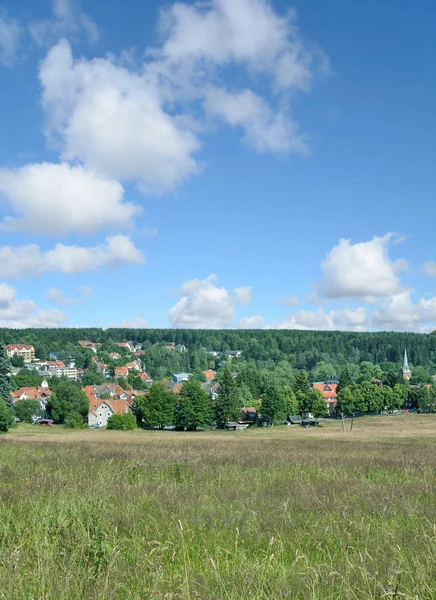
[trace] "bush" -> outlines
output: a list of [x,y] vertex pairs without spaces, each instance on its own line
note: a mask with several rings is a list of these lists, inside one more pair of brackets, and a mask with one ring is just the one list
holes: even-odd
[[32,423],[35,417],[39,417],[43,416],[43,412],[40,405],[39,401],[34,399],[23,399],[17,401],[14,405],[14,409],[15,415],[21,422]]
[[119,414],[115,414],[108,418],[107,429],[112,430],[132,430],[136,429],[136,421],[135,417],[131,411],[123,415]]
[[65,421],[65,427],[75,429],[83,429],[87,427],[86,423],[84,421],[83,416],[79,413],[75,411],[74,411],[69,414],[68,415]]

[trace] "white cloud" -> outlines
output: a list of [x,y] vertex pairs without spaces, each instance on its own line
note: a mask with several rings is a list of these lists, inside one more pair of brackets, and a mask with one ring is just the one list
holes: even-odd
[[209,114],[218,116],[225,120],[231,127],[240,126],[245,134],[243,140],[251,147],[259,152],[295,152],[303,154],[307,153],[308,147],[305,138],[299,135],[297,125],[285,113],[272,109],[266,101],[248,89],[235,93],[230,93],[220,88],[212,87],[206,92],[205,109]]
[[43,89],[43,106],[47,115],[47,133],[56,137],[64,159],[81,161],[105,176],[119,179],[139,181],[140,186],[147,191],[169,190],[197,171],[198,167],[193,154],[201,147],[198,140],[182,121],[163,111],[158,84],[147,75],[130,72],[125,68],[114,63],[110,58],[74,61],[69,44],[64,39],[51,49],[40,68],[40,78]]
[[436,277],[436,262],[432,261],[428,261],[424,266],[424,269],[427,275],[434,277]]
[[231,63],[241,64],[248,67],[253,72],[262,72],[273,78],[275,85],[284,88],[296,88],[308,90],[312,79],[311,66],[312,58],[303,45],[295,21],[295,13],[290,12],[282,17],[276,14],[268,0],[211,0],[190,4],[177,2],[167,9],[162,11],[160,28],[164,41],[160,54],[166,61],[179,67],[185,63],[201,63],[204,68],[208,66],[225,66]]
[[0,65],[9,66],[13,64],[20,41],[21,32],[21,28],[16,20],[10,18],[5,14],[0,14]]
[[239,328],[244,329],[260,329],[264,327],[264,320],[261,316],[257,315],[257,316],[248,317],[244,317],[240,319],[238,326]]
[[250,301],[251,288],[247,287],[234,288],[233,294],[223,287],[217,287],[217,276],[212,274],[203,280],[196,279],[185,282],[179,290],[180,299],[169,311],[169,319],[173,327],[200,328],[220,328],[234,324],[235,316],[235,305],[246,304]]
[[[17,279],[23,276],[37,276],[49,271],[55,271],[68,274],[75,274],[87,271],[94,271],[104,267],[115,267],[125,263],[140,264],[145,263],[145,257],[127,236],[119,235],[107,236],[105,244],[88,247],[74,246],[68,246],[58,243],[54,249],[42,252],[38,246],[33,244],[16,248],[8,247],[0,247],[0,277]],[[81,290],[84,296],[89,296],[92,289],[85,286]]]
[[410,291],[405,291],[394,295],[381,304],[379,308],[371,313],[371,323],[374,328],[381,329],[407,331],[428,332],[433,331],[436,327],[436,297],[427,298],[420,298],[415,304],[412,299],[412,295]]
[[74,0],[52,0],[53,19],[37,21],[30,24],[29,29],[30,33],[37,44],[41,46],[45,45],[63,36],[71,36],[76,39],[82,37],[92,44],[99,39],[100,34],[99,29],[95,22],[84,12],[80,9]]
[[315,311],[307,310],[302,310],[291,316],[281,323],[276,322],[266,326],[266,328],[277,329],[321,330],[335,330],[358,331],[367,331],[368,323],[366,310],[363,306],[355,309],[346,309],[332,310],[328,312],[323,309],[319,309]]
[[106,244],[92,247],[66,246],[62,244],[57,244],[55,248],[44,253],[44,261],[47,270],[58,271],[69,274],[74,274],[86,271],[94,271],[103,267],[112,267],[128,263],[134,263],[141,264],[145,262],[145,258],[141,251],[137,249],[133,243],[128,237],[121,235],[115,235],[106,237]]
[[119,182],[105,178],[81,166],[70,166],[66,164],[41,163],[28,165],[18,169],[0,169],[0,198],[4,197],[17,217],[7,217],[1,225],[2,229],[10,231],[28,231],[52,235],[64,234],[73,231],[90,234],[100,228],[111,228],[125,226],[129,224],[133,216],[140,212],[140,208],[132,204],[123,202],[123,188]]
[[119,322],[112,322],[107,324],[106,329],[111,328],[133,328],[131,329],[140,328],[147,328],[149,325],[147,321],[143,318],[140,315],[132,319],[126,318]]
[[324,260],[321,265],[324,275],[323,280],[316,285],[317,291],[326,298],[362,298],[369,302],[374,302],[379,298],[389,296],[398,292],[401,288],[397,273],[407,267],[407,262],[402,259],[395,262],[391,261],[388,255],[388,247],[394,238],[394,234],[389,233],[382,237],[375,236],[372,240],[353,244],[348,239],[341,239]]
[[15,289],[9,285],[4,283],[0,285],[0,327],[20,328],[31,327],[58,327],[63,325],[66,318],[64,314],[57,310],[53,309],[40,309],[33,300],[18,300],[16,297],[17,294]]

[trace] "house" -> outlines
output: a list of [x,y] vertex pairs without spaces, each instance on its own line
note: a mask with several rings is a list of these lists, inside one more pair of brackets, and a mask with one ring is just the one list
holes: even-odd
[[71,380],[77,381],[79,377],[77,369],[73,362],[71,365],[62,367],[60,366],[49,367],[47,371],[51,377],[65,377]]
[[96,364],[96,368],[98,372],[105,376],[107,375],[108,371],[108,365],[98,362]]
[[41,409],[44,411],[46,410],[46,404],[52,393],[50,389],[46,380],[43,380],[41,386],[37,387],[23,387],[11,392],[11,397],[14,403],[20,400],[25,400],[30,399],[39,401]]
[[103,400],[97,400],[91,403],[90,404],[90,410],[88,416],[88,423],[89,427],[106,427],[109,418],[115,414],[126,414],[130,408],[130,403],[125,399],[105,399]]
[[214,357],[217,357],[221,354],[217,351],[213,351],[214,350],[210,351],[207,351],[208,354]]
[[119,399],[125,392],[122,387],[117,384],[113,383],[107,383],[99,385],[89,385],[84,387],[83,390],[89,399],[91,404],[102,395],[108,395],[114,399]]
[[214,381],[215,379],[215,372],[209,369],[210,370],[204,371],[202,372],[204,376],[205,376],[207,381]]
[[86,349],[90,349],[94,352],[96,353],[97,351],[97,344],[93,342],[85,340],[81,340],[77,342],[79,346]]
[[63,361],[59,360],[50,360],[45,362],[45,365],[47,369],[54,368],[65,369],[65,364]]
[[127,348],[132,354],[135,350],[135,344],[132,342],[119,342],[115,344],[121,348]]
[[141,364],[139,360],[135,360],[135,361],[130,362],[125,365],[128,369],[130,371],[132,370],[141,371]]
[[147,373],[143,372],[144,373],[140,373],[139,376],[142,381],[143,382],[149,385],[153,384],[153,380]]
[[117,352],[111,352],[109,355],[109,357],[113,360],[117,360],[121,358],[121,354],[120,354]]
[[52,351],[49,354],[49,360],[59,360],[60,358],[60,352],[56,352]]
[[178,373],[173,375],[173,378],[172,378],[175,383],[180,383],[188,381],[190,374],[188,373]]
[[117,378],[127,378],[128,374],[129,374],[129,370],[127,366],[123,366],[125,367],[115,367],[114,371],[116,379]]
[[226,356],[232,359],[241,357],[242,353],[243,352],[238,350],[234,351],[230,350],[226,350],[224,353]]
[[312,389],[316,389],[320,391],[327,405],[328,413],[330,415],[334,414],[337,404],[337,387],[339,382],[337,378],[332,378],[324,382],[318,382],[312,383]]
[[20,344],[11,344],[6,346],[7,355],[10,358],[17,356],[23,357],[25,363],[31,363],[35,358],[35,350],[33,345]]

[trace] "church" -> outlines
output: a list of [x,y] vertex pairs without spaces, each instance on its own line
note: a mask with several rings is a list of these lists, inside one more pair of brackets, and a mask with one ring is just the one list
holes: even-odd
[[409,367],[407,353],[407,349],[405,348],[403,360],[402,369],[402,374],[405,380],[410,380],[412,376],[412,374]]

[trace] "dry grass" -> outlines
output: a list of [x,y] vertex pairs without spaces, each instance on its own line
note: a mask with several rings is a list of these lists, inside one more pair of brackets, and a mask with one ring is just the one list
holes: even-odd
[[436,416],[399,415],[357,419],[352,431],[342,432],[340,422],[329,423],[326,427],[308,429],[297,427],[231,432],[131,432],[44,430],[33,426],[21,427],[0,438],[0,599],[89,599],[202,598],[249,599],[278,598],[347,600],[389,598],[436,599]]

